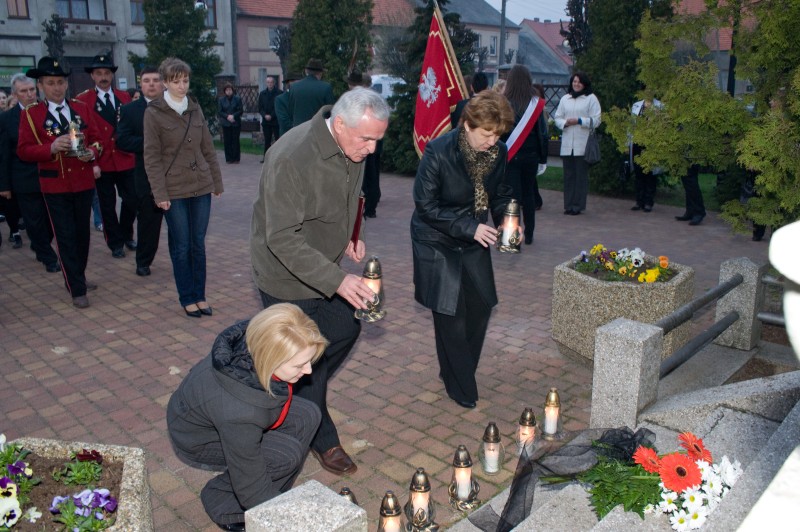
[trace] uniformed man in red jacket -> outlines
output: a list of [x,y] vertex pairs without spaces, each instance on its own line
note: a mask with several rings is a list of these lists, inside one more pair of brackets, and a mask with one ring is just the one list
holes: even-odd
[[[90,234],[89,221],[96,177],[100,177],[100,169],[95,160],[103,154],[98,132],[89,109],[82,102],[66,99],[68,73],[53,57],[42,57],[35,69],[28,70],[26,76],[37,80],[37,86],[46,99],[27,106],[20,117],[17,153],[21,160],[38,163],[39,182],[52,223],[66,286],[72,297],[73,306],[84,309],[90,305],[85,293],[97,286],[86,281],[85,271],[88,260]],[[84,150],[76,157],[77,135],[71,138],[70,130],[73,123],[84,136]]]
[[[103,229],[107,244],[114,258],[123,258],[125,254],[124,247],[132,251],[136,249],[136,243],[133,238],[133,225],[136,214],[136,198],[134,186],[134,173],[135,159],[133,154],[119,150],[116,146],[116,133],[120,106],[129,103],[131,99],[127,92],[113,88],[114,73],[117,69],[110,54],[101,54],[94,57],[91,65],[84,68],[91,76],[96,86],[83,92],[76,97],[88,106],[100,134],[100,141],[104,149],[98,161],[102,176],[96,181],[96,186],[103,223]],[[116,212],[117,192],[122,199],[119,217]]]

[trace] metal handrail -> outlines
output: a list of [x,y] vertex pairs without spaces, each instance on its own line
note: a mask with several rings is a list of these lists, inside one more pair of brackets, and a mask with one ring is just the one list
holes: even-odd
[[660,374],[659,378],[662,379],[693,356],[717,337],[721,334],[731,325],[738,320],[740,316],[737,311],[732,311],[710,327],[693,338],[682,347],[671,355],[662,361],[660,368]]
[[782,327],[786,328],[786,323],[784,315],[768,312],[759,312],[756,317],[763,323],[776,326]]
[[715,300],[725,295],[744,281],[742,274],[735,274],[727,281],[709,290],[704,294],[684,305],[655,323],[654,325],[663,329],[663,334],[665,335],[692,318],[693,314],[698,310]]

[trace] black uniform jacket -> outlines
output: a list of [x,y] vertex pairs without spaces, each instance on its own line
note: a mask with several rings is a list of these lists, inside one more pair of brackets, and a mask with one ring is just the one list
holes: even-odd
[[[497,303],[490,249],[473,240],[479,223],[487,223],[489,215],[486,211],[478,218],[474,213],[474,188],[458,145],[459,128],[428,143],[418,169],[413,190],[415,209],[411,221],[411,232],[414,270],[415,298],[419,303],[436,312],[448,315],[455,315],[461,284],[462,272],[466,271],[475,282],[482,298],[490,308]],[[483,181],[489,200],[489,206],[494,219],[501,219],[504,208],[511,199],[511,189],[503,183],[507,156],[506,146],[501,141],[495,167]]]

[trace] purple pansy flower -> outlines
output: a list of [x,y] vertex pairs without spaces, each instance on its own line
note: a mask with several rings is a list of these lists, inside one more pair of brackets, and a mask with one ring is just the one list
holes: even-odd
[[64,502],[68,500],[68,497],[64,496],[55,496],[50,506],[49,511],[54,514],[59,514],[60,512],[59,505]]

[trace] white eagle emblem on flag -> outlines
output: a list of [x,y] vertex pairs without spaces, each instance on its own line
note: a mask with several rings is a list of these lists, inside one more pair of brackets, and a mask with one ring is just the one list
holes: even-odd
[[437,85],[436,73],[432,67],[428,67],[427,71],[422,74],[422,81],[418,86],[420,95],[428,108],[436,101],[442,88]]

